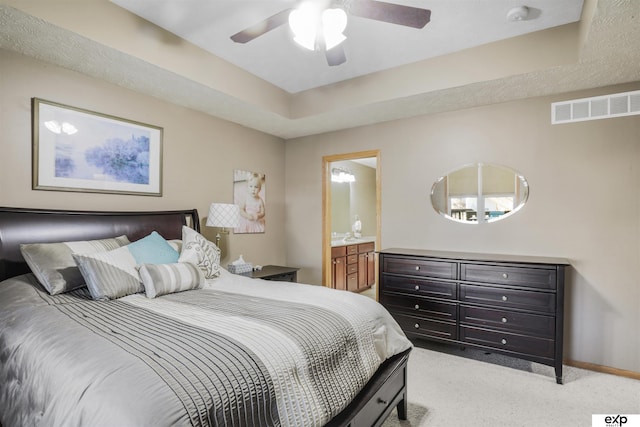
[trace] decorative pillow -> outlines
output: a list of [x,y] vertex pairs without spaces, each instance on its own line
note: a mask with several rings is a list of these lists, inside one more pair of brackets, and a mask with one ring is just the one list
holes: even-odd
[[86,282],[93,299],[99,300],[112,299],[144,291],[137,266],[141,264],[157,264],[174,263],[178,261],[179,254],[155,231],[149,235],[126,246],[107,252],[92,254],[74,254],[73,256]]
[[128,245],[120,248],[107,252],[92,254],[74,254],[73,256],[86,282],[88,288],[93,299],[98,300],[104,300],[113,299],[144,291],[139,274],[136,268],[137,262],[129,250]]
[[93,253],[104,252],[115,249],[130,243],[125,235],[114,238],[86,241],[81,241],[54,243],[42,243],[22,244],[20,247],[22,255],[33,273],[45,289],[52,295],[63,293],[84,286],[85,282],[73,258],[73,253]]
[[179,262],[189,262],[198,266],[203,272],[206,279],[217,278],[220,274],[220,249],[214,243],[209,241],[196,231],[184,225],[182,231],[182,239],[183,247],[179,258]]
[[179,254],[160,234],[154,231],[151,234],[126,246],[127,247],[138,264],[161,264],[174,263],[178,262]]
[[145,264],[139,267],[139,271],[147,297],[152,298],[166,294],[201,288],[204,286],[205,280],[204,274],[195,264],[184,262],[186,263],[158,264]]

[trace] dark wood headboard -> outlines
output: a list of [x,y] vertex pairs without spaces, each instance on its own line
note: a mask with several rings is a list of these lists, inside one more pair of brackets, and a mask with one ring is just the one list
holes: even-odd
[[43,243],[100,239],[125,235],[133,242],[147,235],[155,230],[166,239],[182,239],[182,225],[188,225],[200,232],[199,216],[196,209],[188,210],[140,212],[114,212],[54,210],[0,207],[0,281],[12,277],[29,272],[29,268],[25,262],[20,251],[20,243]]

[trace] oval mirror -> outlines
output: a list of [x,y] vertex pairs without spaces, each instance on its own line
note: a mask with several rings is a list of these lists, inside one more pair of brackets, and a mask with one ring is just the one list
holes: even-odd
[[517,172],[507,167],[492,164],[478,163],[457,169],[438,179],[433,185],[431,191],[431,199],[433,207],[437,212],[454,221],[474,224],[488,222],[494,222],[507,217],[520,210],[527,200],[529,191],[528,184],[525,178]]

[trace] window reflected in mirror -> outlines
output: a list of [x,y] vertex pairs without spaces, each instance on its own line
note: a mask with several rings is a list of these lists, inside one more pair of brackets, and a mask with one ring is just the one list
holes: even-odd
[[502,166],[491,164],[479,163],[459,168],[438,179],[432,187],[431,194],[432,205],[437,212],[452,220],[465,223],[476,223],[494,222],[509,216],[522,208],[528,198],[529,188],[526,179],[520,174],[512,169]]

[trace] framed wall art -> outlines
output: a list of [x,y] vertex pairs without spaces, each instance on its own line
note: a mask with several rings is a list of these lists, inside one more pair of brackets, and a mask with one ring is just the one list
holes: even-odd
[[240,214],[240,221],[238,227],[234,229],[234,233],[264,233],[266,222],[266,192],[265,175],[262,173],[243,170],[234,170],[234,204],[238,205]]
[[33,171],[33,189],[44,190],[109,193],[162,196],[162,128],[154,126],[44,100],[33,97],[32,103]]

